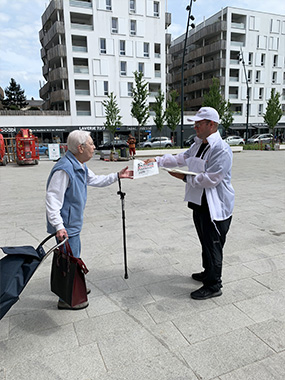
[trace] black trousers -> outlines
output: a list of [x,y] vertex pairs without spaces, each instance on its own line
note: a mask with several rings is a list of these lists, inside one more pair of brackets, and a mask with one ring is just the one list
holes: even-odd
[[226,235],[231,224],[232,216],[225,220],[212,222],[210,216],[209,211],[203,212],[193,210],[193,219],[202,248],[202,265],[205,271],[205,278],[203,282],[205,286],[209,287],[212,291],[218,291],[222,286],[221,276],[222,276],[223,249],[226,239]]

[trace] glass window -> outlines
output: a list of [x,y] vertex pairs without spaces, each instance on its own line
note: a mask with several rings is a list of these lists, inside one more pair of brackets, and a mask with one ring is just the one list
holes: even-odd
[[147,57],[148,59],[149,55],[149,43],[146,43],[145,41],[144,46],[144,57]]
[[128,96],[132,97],[130,96],[132,96],[133,88],[133,83],[132,82],[128,82]]
[[126,55],[126,44],[124,40],[120,40],[120,55]]
[[136,11],[136,1],[134,0],[130,0],[129,7],[130,5],[130,9],[129,9],[131,13],[135,13]]
[[108,88],[108,81],[104,81],[104,95],[107,96],[108,96],[109,93]]
[[154,15],[155,17],[159,17],[159,2],[154,1]]
[[106,0],[106,10],[112,10],[112,0]]
[[120,64],[120,74],[126,76],[127,72],[127,62],[123,61],[121,61]]
[[118,33],[118,19],[116,18],[112,18],[112,33]]
[[159,43],[155,43],[154,46],[155,54],[155,58],[160,58],[161,54],[161,47]]
[[106,54],[106,39],[104,38],[100,38],[100,50],[101,54]]
[[132,35],[136,35],[136,20],[131,20],[130,23],[130,34]]
[[144,63],[140,62],[138,64],[138,71],[144,74]]

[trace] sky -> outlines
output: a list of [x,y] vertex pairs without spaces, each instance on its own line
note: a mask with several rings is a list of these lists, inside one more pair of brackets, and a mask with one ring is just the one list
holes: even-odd
[[[0,0],[0,86],[5,90],[13,77],[25,92],[27,99],[39,99],[39,93],[40,83],[44,84],[44,79],[42,75],[42,61],[40,57],[40,52],[41,46],[39,40],[39,31],[42,27],[41,22],[41,16],[50,0]],[[285,15],[285,1],[277,0],[264,1],[256,0],[230,0],[226,1],[220,0],[193,0],[192,5],[192,14],[195,18],[194,24],[198,25],[203,19],[211,16],[227,6],[249,9]],[[186,8],[190,3],[190,0],[165,0],[167,4],[168,12],[172,13],[172,23],[167,32],[172,33],[172,38],[176,38],[185,32],[188,15]]]

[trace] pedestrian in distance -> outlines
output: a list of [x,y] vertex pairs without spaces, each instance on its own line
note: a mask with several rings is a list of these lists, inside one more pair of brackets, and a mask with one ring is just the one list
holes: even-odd
[[[120,178],[133,178],[133,172],[126,167],[119,172],[106,175],[96,175],[86,166],[86,162],[92,158],[95,150],[95,145],[88,131],[75,130],[70,133],[67,140],[67,145],[68,149],[66,153],[53,167],[47,181],[46,200],[47,228],[48,234],[56,233],[56,240],[61,241],[67,238],[72,251],[75,257],[80,257],[81,249],[80,234],[83,223],[83,215],[87,199],[87,186],[98,187],[103,187],[111,185]],[[58,301],[58,309],[73,309],[70,306],[61,300]],[[74,307],[78,310],[88,306],[88,302]]]
[[131,133],[130,132],[127,142],[129,146],[129,153],[131,158],[135,158],[134,157],[136,153],[135,144],[136,144],[136,140],[134,136],[133,137]]
[[193,220],[202,249],[202,264],[204,271],[192,274],[193,279],[202,283],[203,287],[191,292],[191,298],[198,300],[203,300],[222,295],[222,273],[223,249],[231,222],[234,203],[234,190],[231,184],[232,150],[228,144],[223,141],[218,130],[219,120],[219,113],[213,107],[202,107],[195,115],[187,120],[195,122],[194,128],[196,132],[195,142],[185,152],[175,155],[167,154],[161,157],[146,159],[145,163],[156,161],[159,167],[165,167],[170,168],[187,166],[189,171],[199,174],[196,175],[177,173],[169,173],[186,183],[185,196],[189,208],[193,210]]

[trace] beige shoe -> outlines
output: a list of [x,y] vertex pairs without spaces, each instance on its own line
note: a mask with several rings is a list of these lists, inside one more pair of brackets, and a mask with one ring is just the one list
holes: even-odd
[[88,301],[84,302],[73,307],[67,304],[66,302],[59,300],[58,303],[58,309],[63,310],[80,310],[85,308],[88,307],[89,303]]

